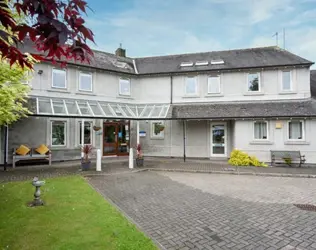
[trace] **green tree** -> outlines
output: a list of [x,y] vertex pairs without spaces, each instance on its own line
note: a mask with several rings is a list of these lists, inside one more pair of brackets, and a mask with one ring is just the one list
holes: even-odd
[[0,126],[13,123],[22,117],[26,117],[30,113],[25,105],[27,94],[29,90],[29,86],[23,83],[29,81],[29,70],[26,68],[22,69],[21,67],[16,64],[10,67],[10,65],[6,60],[1,60],[0,63]]

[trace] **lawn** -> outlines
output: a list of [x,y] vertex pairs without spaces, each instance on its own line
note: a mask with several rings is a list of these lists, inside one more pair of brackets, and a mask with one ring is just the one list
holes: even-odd
[[142,233],[132,224],[115,208],[110,204],[98,193],[80,176],[58,178],[48,179],[42,189],[42,197],[46,204],[44,207],[28,207],[26,203],[33,199],[34,188],[30,182],[17,182],[1,184],[0,189],[0,249],[30,249],[34,250],[39,249],[62,249],[69,250],[74,249],[78,250],[83,249],[126,249],[130,250],[137,249],[157,249],[153,242]]

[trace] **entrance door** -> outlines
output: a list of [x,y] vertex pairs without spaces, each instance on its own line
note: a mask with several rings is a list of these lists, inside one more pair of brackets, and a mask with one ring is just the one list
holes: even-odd
[[129,151],[129,122],[110,122],[108,123],[104,123],[103,134],[103,154],[104,156],[111,155],[128,155]]
[[227,138],[226,123],[212,123],[211,126],[211,156],[216,157],[223,157],[227,156]]

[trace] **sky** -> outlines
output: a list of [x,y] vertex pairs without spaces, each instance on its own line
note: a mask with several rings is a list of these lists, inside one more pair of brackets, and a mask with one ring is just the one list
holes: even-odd
[[113,53],[121,44],[126,50],[127,56],[135,57],[154,56],[173,54],[192,53],[196,52],[270,46],[277,45],[274,34],[278,31],[278,46],[284,48],[283,35],[283,29],[285,29],[285,48],[290,51],[316,63],[316,0],[101,0],[86,0],[93,11],[88,11],[88,15],[85,19],[88,27],[95,33],[96,46],[92,44],[92,48]]

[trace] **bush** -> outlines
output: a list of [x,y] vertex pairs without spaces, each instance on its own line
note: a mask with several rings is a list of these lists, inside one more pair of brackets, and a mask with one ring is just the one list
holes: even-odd
[[267,167],[267,164],[263,163],[265,162],[261,162],[254,156],[250,156],[246,153],[239,150],[236,149],[232,151],[228,163],[234,166],[252,166],[263,167]]

